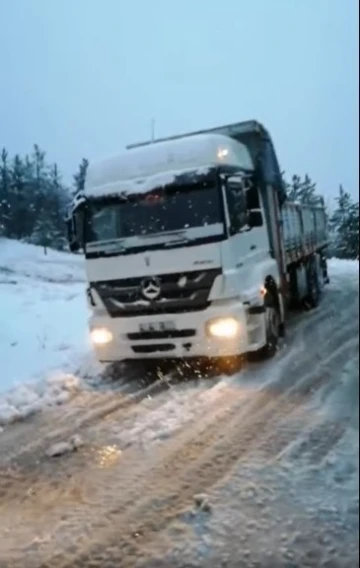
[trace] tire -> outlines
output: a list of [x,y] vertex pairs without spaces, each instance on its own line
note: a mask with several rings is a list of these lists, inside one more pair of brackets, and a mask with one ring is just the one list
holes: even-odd
[[307,291],[306,304],[311,308],[315,308],[319,305],[321,297],[321,291],[319,279],[319,275],[316,262],[312,261],[309,265],[307,273]]
[[325,285],[329,284],[330,283],[330,279],[328,273],[327,259],[326,259],[325,255],[322,255],[321,260],[322,276],[324,284]]
[[258,352],[262,359],[268,359],[273,357],[277,352],[280,335],[281,325],[281,319],[278,304],[273,295],[269,292],[267,292],[264,299],[266,334],[266,345]]

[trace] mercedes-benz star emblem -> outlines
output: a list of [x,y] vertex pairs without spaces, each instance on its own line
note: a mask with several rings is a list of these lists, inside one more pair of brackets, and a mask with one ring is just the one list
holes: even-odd
[[156,300],[160,296],[161,292],[161,286],[159,278],[155,277],[148,277],[143,280],[141,284],[141,292],[145,299],[150,300]]

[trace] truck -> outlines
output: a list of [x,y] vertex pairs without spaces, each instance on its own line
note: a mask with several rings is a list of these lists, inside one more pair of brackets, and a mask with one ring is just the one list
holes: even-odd
[[328,240],[324,201],[303,205],[288,199],[274,146],[269,133],[258,121],[253,120],[131,145],[118,155],[90,164],[84,189],[75,195],[67,222],[70,251],[84,251],[88,285],[87,296],[90,309],[90,336],[99,362],[174,360],[190,358],[223,361],[232,361],[251,352],[268,358],[274,355],[285,332],[288,313],[297,306],[317,307],[328,279],[326,252]]

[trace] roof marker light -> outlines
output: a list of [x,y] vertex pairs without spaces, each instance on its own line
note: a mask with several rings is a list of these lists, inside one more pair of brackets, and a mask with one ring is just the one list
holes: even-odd
[[222,159],[228,156],[229,152],[227,148],[219,148],[217,155],[219,159]]

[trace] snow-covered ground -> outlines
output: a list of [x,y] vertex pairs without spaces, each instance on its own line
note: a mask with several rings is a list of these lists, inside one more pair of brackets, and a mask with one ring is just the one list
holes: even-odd
[[[39,248],[0,240],[0,357],[5,364],[0,370],[0,425],[2,416],[3,430],[0,434],[0,565],[39,567],[47,564],[56,567],[82,565],[151,568],[270,566],[338,567],[358,565],[359,398],[359,263],[333,260],[328,264],[331,282],[318,309],[291,317],[286,342],[274,360],[261,364],[250,364],[234,377],[204,377],[200,380],[185,368],[169,374],[166,381],[151,382],[140,375],[129,381],[125,369],[97,385],[83,380],[83,376],[96,375],[100,369],[93,361],[87,338],[87,317],[81,257],[49,251],[47,258]],[[68,402],[40,413],[32,412],[55,403]],[[14,418],[29,415],[25,421],[9,424]],[[53,459],[54,448],[67,456]],[[172,380],[181,374],[188,377],[187,381]]]
[[68,399],[71,394],[78,386],[78,378],[73,376],[79,365],[84,364],[90,353],[88,340],[84,266],[83,258],[79,255],[74,255],[48,250],[46,256],[42,248],[0,238],[0,357],[1,361],[0,378],[0,423],[30,412],[42,405],[61,402]]

